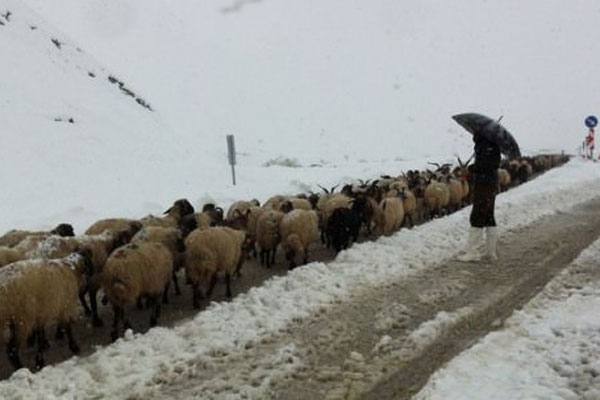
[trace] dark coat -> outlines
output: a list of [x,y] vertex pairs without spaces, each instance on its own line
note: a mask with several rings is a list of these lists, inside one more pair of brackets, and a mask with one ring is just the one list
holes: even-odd
[[474,149],[475,155],[475,160],[470,170],[474,184],[493,185],[498,185],[498,178],[497,171],[500,165],[501,153],[498,145],[488,140],[481,135],[476,134],[472,136],[475,143]]

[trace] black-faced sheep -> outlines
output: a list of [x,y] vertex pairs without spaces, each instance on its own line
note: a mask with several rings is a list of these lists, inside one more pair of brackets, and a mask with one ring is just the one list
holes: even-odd
[[81,251],[61,259],[53,260],[36,259],[19,261],[0,269],[0,328],[3,332],[7,329],[10,333],[7,343],[7,351],[9,359],[14,368],[19,370],[23,365],[19,356],[19,348],[23,346],[29,337],[33,335],[38,346],[35,362],[38,369],[44,366],[44,351],[48,346],[44,329],[51,324],[55,324],[66,332],[72,353],[78,353],[79,349],[72,335],[71,324],[77,316],[77,298],[81,287],[85,285],[85,280],[92,270],[90,255],[88,251]]
[[157,217],[153,215],[148,215],[140,220],[143,226],[178,227],[181,220],[184,216],[195,213],[194,207],[185,199],[180,199],[175,201],[171,207],[164,212],[165,216],[161,217]]
[[205,229],[212,226],[220,225],[223,220],[223,208],[215,206],[215,204],[210,203],[204,205],[201,213],[197,213],[189,214],[183,217],[182,218],[179,224],[179,228],[182,232],[184,238],[195,229]]
[[232,297],[230,282],[232,276],[239,273],[245,257],[243,251],[246,234],[245,232],[225,227],[214,227],[203,230],[195,230],[185,240],[186,251],[184,265],[187,279],[193,286],[193,308],[199,308],[202,296],[202,287],[206,289],[206,297],[210,296],[215,285],[219,273],[225,273],[226,288],[228,297]]
[[300,209],[290,211],[282,217],[279,227],[282,247],[286,257],[290,264],[288,268],[292,269],[297,266],[297,257],[303,263],[307,263],[308,257],[308,248],[310,244],[317,240],[319,236],[318,223],[318,217],[315,211]]
[[164,244],[156,242],[139,242],[129,244],[116,249],[109,257],[102,272],[102,286],[110,303],[113,307],[114,317],[111,334],[112,341],[119,337],[119,323],[122,322],[124,329],[130,328],[130,324],[125,315],[125,308],[137,302],[139,298],[145,297],[152,308],[150,319],[150,326],[156,326],[161,310],[161,299],[167,291],[172,277],[174,262],[171,252]]
[[49,236],[54,234],[65,237],[70,236],[74,236],[73,228],[70,224],[66,224],[62,223],[64,224],[60,224],[52,230],[48,232],[44,231],[36,231],[36,232],[21,230],[12,230],[6,233],[0,237],[0,246],[9,247],[13,247],[17,245],[28,236],[40,236],[44,237]]

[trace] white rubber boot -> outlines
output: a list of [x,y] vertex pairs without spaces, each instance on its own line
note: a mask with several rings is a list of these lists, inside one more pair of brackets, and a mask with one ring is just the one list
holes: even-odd
[[486,258],[494,262],[498,260],[497,251],[498,232],[496,227],[486,227]]
[[483,255],[480,251],[479,247],[483,240],[484,228],[470,227],[468,234],[467,242],[466,246],[464,250],[457,258],[458,261],[467,262],[473,262],[482,260]]

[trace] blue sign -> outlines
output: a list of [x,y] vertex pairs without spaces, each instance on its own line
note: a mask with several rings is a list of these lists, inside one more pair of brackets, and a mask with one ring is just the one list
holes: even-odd
[[598,121],[596,117],[592,115],[590,115],[585,119],[585,123],[586,127],[591,128],[593,128],[597,126]]

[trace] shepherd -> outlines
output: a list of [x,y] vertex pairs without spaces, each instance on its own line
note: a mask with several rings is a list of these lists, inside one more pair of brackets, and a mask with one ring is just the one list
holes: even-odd
[[[498,171],[502,152],[511,158],[520,158],[520,151],[518,145],[510,133],[496,121],[480,114],[469,113],[452,116],[455,120],[473,135],[475,160],[473,165],[469,167],[473,188],[472,195],[473,203],[470,218],[470,226],[466,247],[457,258],[461,262],[473,262],[487,260],[494,262],[498,260],[497,252],[498,232],[494,215],[495,203],[495,198],[498,192]],[[481,245],[484,241],[485,234],[485,253],[480,251]]]

